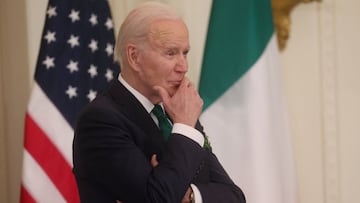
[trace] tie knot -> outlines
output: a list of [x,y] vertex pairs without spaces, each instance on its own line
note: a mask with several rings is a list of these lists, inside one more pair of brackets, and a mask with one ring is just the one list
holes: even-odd
[[159,125],[160,130],[163,135],[165,139],[166,141],[171,132],[172,126],[167,118],[167,117],[164,112],[161,106],[157,104],[156,104],[153,109],[152,112],[156,117],[158,119]]
[[166,118],[166,116],[162,108],[159,104],[156,104],[153,109],[152,112],[158,119],[158,120]]

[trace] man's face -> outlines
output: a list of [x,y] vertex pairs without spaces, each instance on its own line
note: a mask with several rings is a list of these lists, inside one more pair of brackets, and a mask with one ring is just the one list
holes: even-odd
[[139,77],[145,90],[144,94],[153,98],[156,94],[153,89],[153,86],[157,85],[166,89],[171,97],[176,91],[188,70],[188,65],[186,56],[189,50],[189,44],[188,31],[184,23],[179,20],[160,20],[162,21],[157,21],[150,26],[150,33],[148,37],[148,44],[140,54],[139,63],[140,70],[139,73]]

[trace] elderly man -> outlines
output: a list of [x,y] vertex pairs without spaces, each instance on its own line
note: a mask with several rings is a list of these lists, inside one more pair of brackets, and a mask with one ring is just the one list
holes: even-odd
[[84,109],[79,118],[75,132],[73,149],[74,157],[74,172],[78,185],[81,201],[86,203],[90,202],[113,203],[117,202],[130,203],[163,202],[171,203],[186,202],[206,203],[233,202],[240,203],[245,201],[242,191],[234,184],[212,152],[201,125],[198,120],[203,103],[193,84],[184,76],[188,70],[187,57],[190,48],[187,28],[183,21],[175,11],[166,5],[152,2],[143,4],[130,12],[120,28],[116,45],[116,59],[120,62],[122,69],[117,81],[114,82],[104,94],[98,97]]

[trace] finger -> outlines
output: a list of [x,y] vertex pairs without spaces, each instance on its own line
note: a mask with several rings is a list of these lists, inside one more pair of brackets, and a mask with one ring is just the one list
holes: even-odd
[[157,157],[155,153],[153,156],[152,154],[151,160],[152,161],[150,161],[152,166],[155,167],[158,165]]
[[195,88],[195,85],[191,82],[189,82],[188,87],[189,88]]
[[169,103],[170,95],[168,93],[163,87],[159,86],[155,86],[153,87],[156,92],[157,92],[161,99],[164,104],[167,105]]
[[188,86],[190,82],[188,78],[184,78],[181,82],[179,88],[180,89],[185,89],[187,86],[188,88]]

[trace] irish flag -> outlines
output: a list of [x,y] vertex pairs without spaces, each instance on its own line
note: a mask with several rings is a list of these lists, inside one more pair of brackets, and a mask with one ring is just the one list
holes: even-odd
[[296,191],[295,172],[291,139],[282,89],[278,59],[278,50],[273,26],[270,0],[213,0],[204,55],[200,84],[200,93],[204,101],[204,111],[201,120],[215,152],[225,168],[238,186],[242,188],[249,203],[297,203]]

